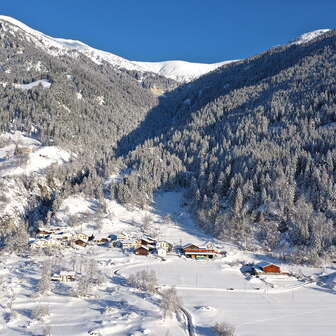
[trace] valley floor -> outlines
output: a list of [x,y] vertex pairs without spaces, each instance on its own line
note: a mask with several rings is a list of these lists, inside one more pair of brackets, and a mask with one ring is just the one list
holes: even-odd
[[[335,285],[336,269],[331,267],[320,269],[292,265],[280,264],[282,270],[306,275],[319,281],[298,280],[294,277],[272,276],[261,279],[244,275],[240,270],[244,263],[268,260],[267,256],[243,252],[233,245],[223,243],[200,231],[194,224],[187,212],[181,205],[181,194],[174,192],[158,194],[150,210],[128,209],[112,201],[108,201],[108,212],[100,221],[100,234],[104,236],[120,232],[140,233],[139,224],[144,215],[151,215],[159,233],[159,237],[176,245],[191,243],[203,245],[209,241],[227,252],[227,256],[211,261],[195,261],[176,254],[169,255],[163,260],[153,255],[146,257],[123,251],[118,247],[92,246],[77,249],[69,248],[63,249],[58,257],[49,257],[39,253],[26,256],[2,255],[0,260],[1,294],[0,310],[1,314],[0,335],[94,335],[126,335],[181,336],[186,335],[186,322],[175,318],[163,320],[159,295],[152,295],[130,287],[124,279],[140,270],[155,270],[161,288],[175,286],[184,306],[192,316],[197,335],[207,336],[214,335],[211,328],[216,322],[225,321],[235,326],[239,336],[289,335],[302,336],[319,335],[330,336],[335,334],[336,324]],[[53,264],[62,268],[70,268],[79,273],[83,259],[94,258],[105,277],[105,283],[98,287],[92,285],[87,298],[74,297],[71,292],[78,286],[77,281],[69,283],[55,282],[49,295],[37,294],[37,283],[41,276],[41,262],[51,258]],[[65,200],[58,214],[59,220],[65,222],[76,213],[83,217],[84,230],[93,229],[96,225],[94,201],[82,199],[79,195]],[[42,307],[48,308],[49,314],[39,320],[36,311]],[[163,218],[168,215],[172,219],[163,226]]]

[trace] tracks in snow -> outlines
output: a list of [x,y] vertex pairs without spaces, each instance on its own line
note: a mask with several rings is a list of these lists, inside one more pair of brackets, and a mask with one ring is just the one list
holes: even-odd
[[[181,305],[179,305],[178,308],[183,314],[187,323],[187,328],[188,336],[197,336],[191,315],[187,309]],[[120,273],[120,267],[113,271],[113,274],[117,276],[122,276]],[[159,290],[155,291],[161,296],[162,296],[161,292]],[[128,265],[126,266],[131,266],[129,265]]]

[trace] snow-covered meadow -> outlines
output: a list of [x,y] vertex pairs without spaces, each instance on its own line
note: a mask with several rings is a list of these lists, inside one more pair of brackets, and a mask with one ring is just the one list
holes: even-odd
[[[270,260],[280,265],[283,271],[308,276],[302,280],[285,276],[270,276],[257,278],[246,275],[243,271],[243,264],[269,260],[269,256],[242,251],[232,243],[219,241],[196,226],[188,211],[181,192],[159,192],[156,196],[151,207],[144,209],[124,206],[106,198],[106,209],[102,213],[98,201],[79,194],[70,196],[64,200],[54,218],[54,223],[65,232],[94,234],[97,238],[123,233],[131,237],[141,236],[143,218],[148,215],[152,220],[152,228],[160,240],[165,240],[176,246],[192,243],[202,247],[210,241],[219,250],[226,251],[228,255],[207,261],[198,261],[184,258],[175,250],[163,260],[154,255],[137,256],[131,251],[108,245],[89,244],[85,247],[64,246],[55,253],[50,254],[35,250],[19,255],[3,253],[0,257],[0,335],[109,335],[113,336],[132,335],[178,336],[186,335],[187,329],[186,321],[181,317],[164,320],[159,295],[147,293],[131,287],[125,280],[131,275],[143,270],[156,272],[160,290],[174,286],[182,300],[183,307],[190,313],[197,335],[213,336],[212,326],[217,322],[225,321],[234,325],[239,336],[260,335],[333,335],[336,327],[335,315],[336,269],[331,264],[323,269],[284,264],[277,260]],[[19,207],[23,211],[28,195],[18,193],[14,178],[19,175],[40,174],[43,178],[43,170],[51,164],[62,164],[70,160],[70,154],[57,147],[44,147],[37,141],[18,133],[2,135],[2,147],[0,151],[0,174],[6,181],[8,203],[5,209],[7,214]],[[47,262],[53,265],[53,269],[75,272],[77,279],[73,282],[52,282],[51,289],[43,295],[38,289],[43,270],[43,265]],[[100,285],[91,284],[85,297],[78,296],[79,278],[89,261],[94,260],[104,280]],[[24,155],[25,159],[20,161],[20,155]]]
[[[241,251],[233,245],[222,243],[203,233],[196,227],[186,211],[181,205],[181,193],[170,192],[158,194],[152,208],[144,210],[134,208],[129,209],[113,201],[107,201],[108,210],[100,226],[100,234],[105,235],[121,232],[140,233],[138,225],[145,214],[149,214],[160,228],[160,237],[176,244],[194,243],[201,244],[210,241],[223,248],[228,252],[228,256],[212,261],[201,261],[189,260],[177,255],[168,256],[164,262],[154,256],[144,257],[124,252],[120,249],[98,246],[76,249],[64,249],[55,262],[69,267],[72,259],[95,258],[105,277],[105,283],[99,287],[92,286],[89,297],[81,298],[72,296],[72,290],[77,287],[76,283],[55,283],[51,292],[47,295],[39,295],[36,290],[37,283],[41,275],[41,262],[49,257],[37,255],[26,258],[10,256],[1,256],[2,297],[2,329],[0,335],[12,335],[41,334],[51,330],[53,335],[86,335],[90,332],[97,335],[185,335],[185,322],[172,319],[164,321],[159,305],[159,296],[145,293],[130,287],[125,280],[128,275],[141,270],[155,270],[162,288],[166,286],[175,286],[182,299],[184,307],[191,313],[196,329],[197,335],[214,335],[211,328],[216,321],[225,321],[234,325],[239,335],[290,335],[333,335],[335,327],[335,291],[315,284],[306,284],[293,278],[279,280],[270,277],[265,283],[259,279],[246,277],[240,269],[244,262],[256,261],[263,257]],[[83,220],[81,230],[94,230],[96,209],[94,200],[90,200],[79,195],[66,198],[59,211],[58,219],[64,222],[75,215],[82,216]],[[40,306],[48,306],[49,314],[38,322],[34,317],[34,311]],[[10,300],[15,316],[8,319],[8,306]],[[169,214],[172,220],[163,227],[163,218]],[[323,270],[306,268],[309,273],[313,274]],[[328,268],[327,273],[332,274],[335,270]],[[288,265],[287,270],[293,270],[293,266]]]

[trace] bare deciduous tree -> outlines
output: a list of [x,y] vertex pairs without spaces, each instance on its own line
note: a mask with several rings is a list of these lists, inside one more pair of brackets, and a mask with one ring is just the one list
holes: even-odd
[[179,308],[181,304],[181,300],[178,296],[175,287],[172,287],[161,292],[162,297],[161,302],[161,307],[163,314],[164,319],[168,317],[171,317],[178,312]]
[[45,294],[50,291],[51,287],[51,265],[49,260],[48,260],[43,263],[42,268],[41,277],[38,283],[38,292],[41,294]]
[[234,327],[227,323],[223,322],[219,323],[218,323],[213,327],[213,331],[219,336],[234,336],[236,335],[236,331]]

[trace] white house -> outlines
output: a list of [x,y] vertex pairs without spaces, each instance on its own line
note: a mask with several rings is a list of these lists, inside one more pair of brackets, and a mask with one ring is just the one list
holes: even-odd
[[61,247],[62,244],[61,243],[59,240],[51,239],[37,239],[33,242],[32,242],[30,246],[33,248],[38,248],[55,247]]
[[167,254],[167,250],[163,248],[159,248],[155,251],[157,251],[157,255],[161,257],[166,257]]
[[171,251],[173,246],[172,245],[172,244],[166,241],[158,241],[156,244],[156,248],[159,249],[161,248],[166,250],[167,252]]
[[73,238],[75,240],[81,240],[85,242],[88,242],[89,237],[90,236],[84,233],[78,233],[74,235]]

